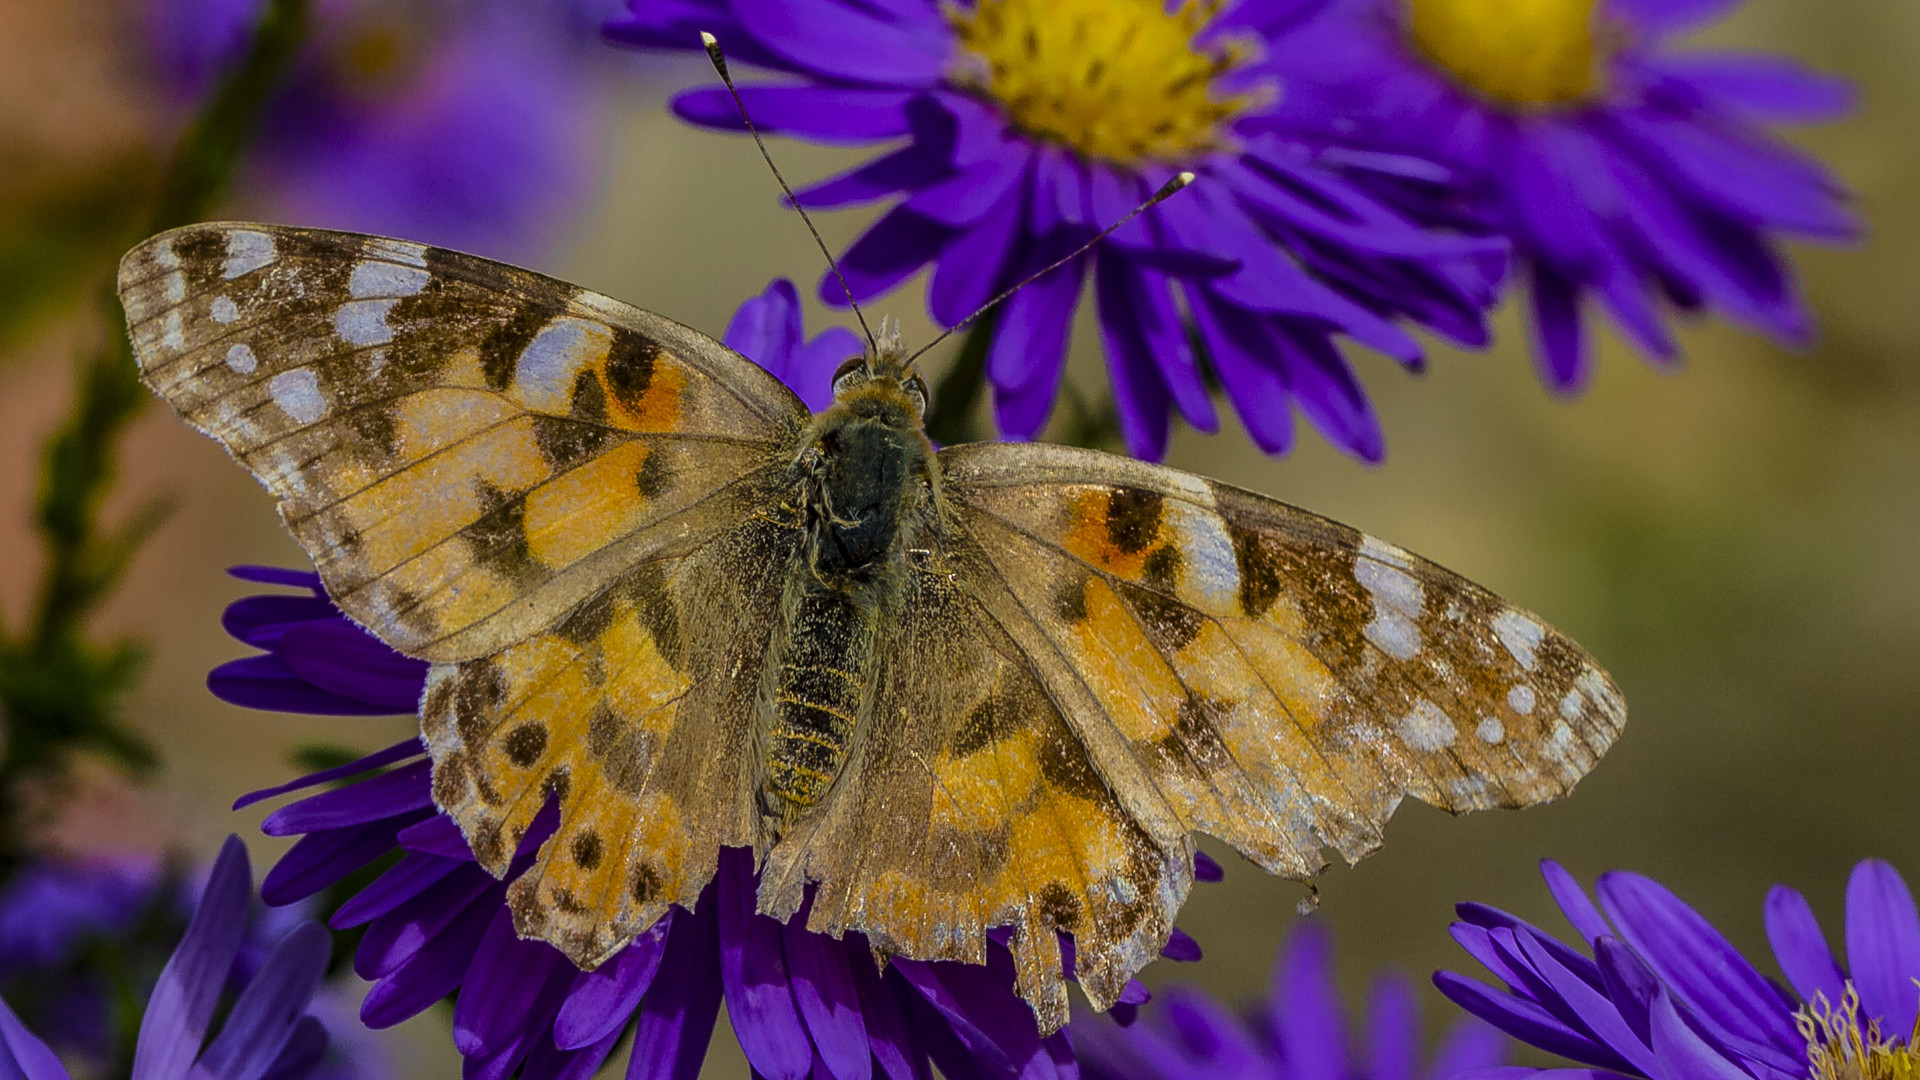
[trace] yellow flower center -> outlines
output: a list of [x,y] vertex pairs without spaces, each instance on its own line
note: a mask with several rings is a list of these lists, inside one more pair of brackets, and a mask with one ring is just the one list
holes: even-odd
[[1506,105],[1536,108],[1568,105],[1590,99],[1603,89],[1606,54],[1603,39],[1606,29],[1596,14],[1597,0],[1410,0],[1410,35],[1416,48],[1460,83],[1480,95]]
[[1877,1022],[1869,1021],[1863,1028],[1859,1014],[1859,996],[1849,981],[1839,1008],[1832,1007],[1822,994],[1796,1012],[1795,1022],[1806,1042],[1811,1080],[1920,1080],[1920,1056],[1914,1047],[1920,1042],[1920,1025],[1903,1040],[1886,1040],[1879,1031]]
[[951,8],[948,16],[968,57],[954,79],[996,101],[1020,128],[1034,137],[1063,144],[1084,156],[1125,164],[1148,162],[1179,163],[1224,144],[1223,125],[1257,99],[1254,95],[1217,96],[1213,80],[1245,58],[1246,49],[1238,44],[1196,46],[1194,39],[1223,5],[1224,0],[1187,0],[1170,13],[1164,0],[980,0],[973,9]]

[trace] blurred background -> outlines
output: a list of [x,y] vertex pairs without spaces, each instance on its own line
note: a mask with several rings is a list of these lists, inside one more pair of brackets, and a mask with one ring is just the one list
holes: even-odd
[[[1796,253],[1821,329],[1820,344],[1801,354],[1715,323],[1684,332],[1685,366],[1657,373],[1609,337],[1592,390],[1574,402],[1551,400],[1535,381],[1518,318],[1502,312],[1497,347],[1474,355],[1436,345],[1424,377],[1354,349],[1389,439],[1385,466],[1366,469],[1306,433],[1291,458],[1264,459],[1229,421],[1219,436],[1178,432],[1170,462],[1307,507],[1419,551],[1537,612],[1588,646],[1615,674],[1631,705],[1625,737],[1571,800],[1525,812],[1454,819],[1416,803],[1402,808],[1377,856],[1319,880],[1319,913],[1334,927],[1343,980],[1354,994],[1378,966],[1467,968],[1445,931],[1454,901],[1480,899],[1558,928],[1535,864],[1553,856],[1586,881],[1607,868],[1637,868],[1673,886],[1753,956],[1766,956],[1760,901],[1775,881],[1798,885],[1836,937],[1846,872],[1870,854],[1920,876],[1920,388],[1920,64],[1920,4],[1874,0],[1753,0],[1707,40],[1780,51],[1859,81],[1863,105],[1849,121],[1788,136],[1825,159],[1856,192],[1868,235],[1857,247]],[[390,231],[391,221],[421,221],[406,234],[524,263],[720,334],[738,302],[784,275],[812,294],[820,259],[747,141],[687,129],[663,111],[668,93],[711,77],[699,62],[612,50],[591,36],[601,8],[580,2],[551,42],[511,28],[453,41],[444,24],[369,14],[368,5],[320,3],[315,99],[277,107],[216,215]],[[117,332],[95,301],[206,75],[219,43],[178,35],[191,3],[0,3],[0,613],[17,626],[42,567],[31,520],[42,446],[71,405],[75,358]],[[370,750],[405,736],[410,720],[282,717],[227,707],[204,690],[207,669],[247,651],[220,631],[221,608],[251,590],[223,573],[233,563],[305,565],[264,494],[216,445],[151,407],[133,425],[105,508],[108,519],[163,494],[178,508],[135,558],[95,629],[147,639],[152,657],[129,711],[165,762],[145,786],[97,767],[45,842],[78,852],[184,848],[207,858],[228,831],[241,832],[264,867],[279,848],[255,830],[270,805],[229,813],[236,795],[289,778],[291,752],[316,742]],[[1227,882],[1199,888],[1180,919],[1209,953],[1200,965],[1150,967],[1147,982],[1196,981],[1233,1000],[1258,994],[1305,888],[1271,880],[1217,845]],[[535,144],[451,160],[431,148],[459,141],[461,109],[365,123],[360,108],[429,68],[435,93],[540,127]],[[457,1076],[445,1013],[428,1013],[390,1039],[404,1075]],[[775,141],[773,151],[797,185],[869,155]],[[407,218],[410,197],[451,188],[479,200],[460,221]],[[1079,327],[1070,375],[1085,398],[1104,393],[1097,335]],[[931,335],[917,282],[876,307],[903,318],[909,342]],[[317,165],[293,144],[303,124],[347,132],[348,149]],[[874,215],[866,211],[821,216],[828,243],[844,247]],[[720,1037],[708,1075],[746,1076],[737,1047]],[[810,301],[809,330],[839,317]],[[1427,990],[1430,1020],[1455,1014]]]

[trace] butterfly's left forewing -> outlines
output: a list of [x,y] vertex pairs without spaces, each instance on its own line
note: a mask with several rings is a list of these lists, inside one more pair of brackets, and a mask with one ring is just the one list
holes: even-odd
[[556,621],[627,568],[661,551],[674,552],[742,514],[735,482],[783,465],[809,414],[775,377],[709,339],[665,319],[543,275],[424,245],[361,235],[260,225],[212,224],[162,233],[132,250],[121,263],[120,287],[143,380],[187,420],[217,438],[281,500],[281,513],[342,608],[404,652],[439,661],[488,656]]

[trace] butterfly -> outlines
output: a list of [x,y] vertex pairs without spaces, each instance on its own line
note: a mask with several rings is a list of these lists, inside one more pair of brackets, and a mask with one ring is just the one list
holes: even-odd
[[1270,872],[1302,880],[1323,869],[1326,846],[1352,862],[1380,846],[1385,820],[1407,795],[1451,811],[1524,806],[1565,795],[1618,736],[1626,712],[1614,683],[1579,646],[1481,588],[1393,545],[1246,490],[1113,454],[1031,442],[932,447],[921,426],[929,392],[892,333],[839,368],[832,407],[814,416],[777,378],[709,337],[655,314],[537,273],[403,240],[255,224],[202,224],[155,236],[124,257],[118,279],[143,382],[262,481],[340,608],[401,652],[433,663],[419,711],[436,804],[458,822],[479,863],[503,876],[535,813],[557,799],[560,824],[508,892],[516,928],[592,968],[677,905],[693,906],[725,846],[752,848],[761,870],[759,910],[828,935],[862,932],[878,955],[983,962],[989,929],[1010,928],[1017,988],[1048,1033],[1067,1019],[1062,937],[1087,998],[1103,1009],[1162,947],[1193,880],[1194,833],[1215,835]]

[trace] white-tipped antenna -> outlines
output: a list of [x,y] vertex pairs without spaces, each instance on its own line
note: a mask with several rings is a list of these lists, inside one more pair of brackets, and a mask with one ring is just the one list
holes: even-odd
[[916,360],[951,335],[1029,284],[1080,256],[1142,213],[1164,201],[1187,186],[1195,180],[1195,174],[1189,171],[1182,171],[1163,185],[1154,195],[1076,249],[995,296],[922,347],[906,360],[904,367],[911,367]]
[[750,116],[742,99],[730,76],[727,65],[716,38],[703,30],[699,35],[711,62],[733,99],[746,127],[760,152],[792,206],[796,209],[842,287],[871,349],[878,349],[875,336],[867,324],[848,283],[827,246],[775,164]]

